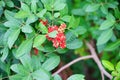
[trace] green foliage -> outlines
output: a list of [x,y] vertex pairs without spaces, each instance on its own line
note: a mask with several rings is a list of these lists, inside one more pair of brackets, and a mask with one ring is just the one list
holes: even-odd
[[[68,61],[71,54],[78,53],[81,57],[88,54],[88,50],[84,43],[84,42],[88,41],[93,43],[95,50],[98,51],[99,58],[102,59],[103,66],[108,70],[110,70],[114,80],[119,80],[120,78],[119,73],[120,75],[120,49],[119,51],[120,45],[120,10],[119,6],[120,2],[119,0],[1,0],[0,3],[0,79],[8,76],[9,77],[4,79],[13,80],[62,80],[62,77],[59,75],[52,76],[52,72],[56,71],[59,64],[63,61],[61,56],[67,56],[66,60]],[[61,47],[56,48],[53,46],[58,45],[64,46],[59,42],[63,40],[56,39],[57,34],[62,32],[65,36],[66,41],[64,39],[65,48],[59,48]],[[61,27],[62,22],[67,25],[64,31],[62,30],[60,31],[54,30],[49,33],[48,27],[56,26]],[[85,75],[82,75],[81,71],[79,73],[71,76],[66,80],[84,80]],[[96,69],[95,64],[90,62],[86,66],[84,62],[76,67],[75,70],[78,71],[78,67],[81,68],[81,65],[88,69],[88,65],[90,65]],[[51,39],[55,39],[52,43],[46,36],[46,33]],[[96,79],[100,78],[98,74],[94,73],[92,75],[96,75]],[[66,53],[70,53],[66,55],[61,55]],[[63,38],[62,36],[59,38]],[[93,70],[97,72],[99,71]],[[74,72],[74,68],[73,71]]]

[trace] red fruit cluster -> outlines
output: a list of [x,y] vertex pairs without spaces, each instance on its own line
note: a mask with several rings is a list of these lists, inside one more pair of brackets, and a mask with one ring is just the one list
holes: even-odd
[[40,20],[41,23],[46,26],[48,24],[48,20]]
[[[66,38],[64,33],[65,27],[66,29],[66,24],[61,24],[59,27],[55,25],[56,26],[52,26],[48,27],[48,34],[47,33],[46,36],[49,41],[52,41],[54,47],[58,48],[60,45],[61,48],[65,48],[66,46]],[[52,38],[47,35],[52,32],[56,30],[58,32],[55,38]]]

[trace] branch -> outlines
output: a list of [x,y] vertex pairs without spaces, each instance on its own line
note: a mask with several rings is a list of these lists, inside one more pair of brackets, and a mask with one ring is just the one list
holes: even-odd
[[[103,74],[109,78],[110,79],[112,79],[112,76],[105,70],[100,61],[98,57],[97,58],[97,53],[96,53],[94,48],[92,47],[90,43],[86,42],[86,44],[90,51],[92,55],[94,60],[98,66],[102,74],[102,76],[104,75]],[[103,78],[104,77],[102,77],[102,78]]]
[[75,63],[81,60],[92,58],[94,57],[91,55],[87,56],[80,57],[72,61],[59,69],[59,70],[52,74],[53,77],[55,74],[59,74],[61,72]]

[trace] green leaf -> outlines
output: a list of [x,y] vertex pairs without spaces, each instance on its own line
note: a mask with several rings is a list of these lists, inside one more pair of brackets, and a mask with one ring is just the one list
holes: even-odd
[[62,80],[62,79],[57,73],[54,77],[54,80]]
[[20,33],[20,28],[17,28],[13,29],[12,27],[12,32],[10,33],[8,38],[8,42],[7,42],[10,49],[11,49],[13,45],[17,39]]
[[105,51],[112,51],[116,49],[120,46],[120,40],[118,40],[114,42],[107,45],[105,49]]
[[76,49],[81,47],[83,43],[82,42],[81,40],[75,39],[73,40],[72,40],[69,42],[67,42],[67,45],[66,45],[68,49]]
[[112,22],[108,20],[106,20],[101,24],[99,29],[102,30],[108,29],[109,28],[113,26],[115,22]]
[[22,2],[21,3],[21,8],[24,12],[25,11],[30,14],[30,9],[28,5]]
[[1,58],[0,61],[0,69],[5,70],[3,71],[7,72],[8,75],[10,72],[10,68],[9,64],[5,64],[5,63],[1,61]]
[[28,54],[30,51],[32,47],[33,37],[32,39],[28,39],[22,42],[20,46],[18,48],[15,54],[14,54],[16,58],[19,58],[25,54]]
[[17,13],[16,13],[15,17],[18,18],[25,18],[29,16],[28,12],[21,10]]
[[32,0],[31,4],[31,8],[32,12],[36,13],[37,9],[37,2],[34,0]]
[[3,53],[1,57],[1,61],[4,62],[7,57],[9,53],[9,51],[8,47],[4,47],[4,49],[0,52]]
[[70,29],[71,32],[76,35],[77,38],[79,34],[80,35],[83,34],[87,31],[83,26],[79,26],[73,29]]
[[60,62],[60,57],[58,56],[53,56],[51,57],[45,61],[42,65],[42,67],[48,71],[50,71],[54,69],[56,67],[57,67]]
[[36,38],[34,40],[33,48],[34,47],[36,47],[41,46],[42,42],[43,44],[46,39],[46,36],[44,35],[40,35],[36,36]]
[[10,7],[14,7],[14,3],[10,0],[6,1],[5,1],[7,6]]
[[40,18],[44,18],[43,17],[47,10],[45,9],[41,10],[38,14],[37,12],[37,16]]
[[102,65],[103,63],[104,67],[111,71],[115,70],[114,69],[114,65],[110,62],[106,60],[102,60]]
[[31,14],[30,15],[27,19],[26,23],[29,24],[34,22],[39,19],[35,16],[37,15]]
[[12,71],[14,71],[16,73],[27,75],[29,74],[29,72],[25,70],[28,68],[23,68],[25,67],[20,64],[12,64],[14,65],[10,65],[12,66],[10,67]]
[[100,4],[98,4],[92,3],[94,4],[89,4],[86,9],[85,11],[88,12],[93,12],[97,10],[98,10],[98,9],[100,6]]
[[120,61],[119,61],[116,66],[116,69],[119,73],[120,71]]
[[73,9],[71,13],[74,15],[80,16],[84,16],[85,15],[85,11],[82,9],[78,9],[80,8],[76,9]]
[[60,3],[56,1],[56,3],[54,5],[54,9],[55,11],[59,11],[63,9],[65,9],[63,8],[67,5],[64,3]]
[[40,22],[38,26],[40,30],[44,35],[44,33],[48,33],[48,29],[45,27],[47,26],[45,26],[41,23]]
[[8,19],[6,20],[11,20],[9,21],[13,20],[14,15],[16,14],[8,10],[6,10],[4,11],[5,17]]
[[32,65],[32,61],[30,55],[31,54],[24,54],[24,55],[20,57],[20,60],[23,65],[26,69],[26,71],[31,72],[33,71]]
[[60,14],[59,12],[55,13],[54,12],[54,17],[57,18],[61,15]]
[[3,24],[7,27],[19,27],[20,25],[20,24],[16,22],[11,20],[12,21],[8,21]]
[[48,34],[49,37],[54,38],[57,36],[58,32],[58,31],[55,30],[49,33]]
[[44,56],[41,56],[39,53],[40,57],[38,56],[32,55],[32,60],[31,58],[32,62],[32,66],[34,70],[38,70],[41,66],[40,60],[43,60]]
[[76,28],[74,27],[78,26],[79,20],[76,20],[74,16],[71,16],[70,22],[68,26],[68,28]]
[[50,80],[50,74],[45,70],[41,68],[38,70],[37,70],[34,72],[32,74],[33,79],[38,80]]
[[31,33],[33,31],[31,26],[27,24],[26,25],[22,27],[22,32],[27,33]]
[[61,19],[66,22],[70,22],[71,16],[66,15],[60,18]]
[[66,37],[66,45],[68,49],[76,49],[81,47],[83,43],[82,42],[81,40],[77,39],[75,35],[71,32],[69,32],[71,31],[67,32]]
[[102,13],[107,14],[108,14],[108,10],[107,6],[104,5],[103,4],[100,8],[102,12]]
[[75,74],[71,76],[66,80],[85,80],[84,77],[84,75],[79,74]]
[[109,41],[113,34],[113,33],[112,29],[108,29],[108,30],[103,31],[100,36],[99,36],[97,41],[97,45],[101,45],[104,44]]

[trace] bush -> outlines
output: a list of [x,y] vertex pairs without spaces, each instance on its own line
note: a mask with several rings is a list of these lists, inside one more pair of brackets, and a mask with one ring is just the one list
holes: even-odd
[[[110,79],[119,80],[120,78],[119,73],[120,75],[120,49],[119,51],[120,45],[120,21],[119,0],[108,0],[110,1],[104,0],[7,0],[1,0],[0,3],[0,79],[7,80],[5,79],[12,80],[63,80],[59,72],[61,72],[75,63],[81,60],[86,59],[92,58],[96,64],[88,60],[88,68],[92,64],[93,67],[97,65],[100,70],[97,71],[99,75],[96,75],[94,78],[98,79],[99,76],[102,80],[109,78]],[[87,79],[85,72],[80,72],[72,75],[67,78],[67,80],[83,80]],[[65,53],[72,56],[76,55],[80,56],[64,66],[60,68],[59,67],[60,62],[66,62],[67,58],[63,59],[61,56],[66,57]],[[79,65],[75,68],[73,68],[73,72],[78,69]],[[111,75],[108,71],[107,70],[111,71]],[[79,67],[82,69],[85,67]],[[99,72],[101,73],[101,77],[100,76]],[[107,69],[105,71],[104,67]],[[93,72],[96,69],[94,68]],[[95,75],[95,73],[92,74]]]

